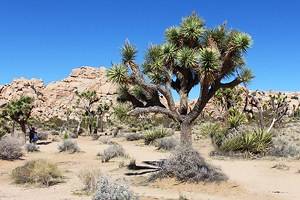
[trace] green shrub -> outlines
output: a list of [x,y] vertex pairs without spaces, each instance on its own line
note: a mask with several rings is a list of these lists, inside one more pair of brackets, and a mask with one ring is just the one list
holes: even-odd
[[252,131],[248,131],[244,133],[228,134],[220,146],[219,149],[224,152],[248,152],[257,154],[266,152],[271,144],[272,140],[272,134],[265,131],[256,130]]
[[230,108],[228,111],[229,116],[228,117],[227,122],[230,128],[236,128],[243,124],[247,122],[247,118],[245,114],[237,109],[238,108]]
[[145,144],[148,145],[152,143],[157,139],[165,137],[171,134],[169,130],[164,128],[154,128],[156,129],[148,130],[146,131],[144,135]]
[[17,184],[23,184],[27,183],[34,184],[40,184],[48,187],[49,186],[54,184],[60,182],[62,178],[62,174],[56,165],[42,159],[31,161],[26,162],[23,166],[15,168],[12,172],[12,177]]

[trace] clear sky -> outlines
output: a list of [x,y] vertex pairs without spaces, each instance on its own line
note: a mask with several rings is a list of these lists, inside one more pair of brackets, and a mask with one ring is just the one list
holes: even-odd
[[195,11],[204,18],[208,27],[213,27],[227,20],[229,26],[250,33],[255,43],[247,56],[248,65],[252,68],[256,77],[250,85],[251,89],[295,91],[300,91],[300,0],[229,0],[225,1],[217,0],[94,0],[0,0],[0,84],[5,84],[18,77],[34,78],[42,78],[46,83],[52,81],[61,79],[67,76],[73,68],[84,65],[97,66],[110,66],[112,62],[117,63],[120,59],[119,51],[126,37],[139,48],[139,61],[143,57],[143,53],[149,44],[162,42],[164,38],[163,33],[167,27],[178,24],[183,16],[187,16]]

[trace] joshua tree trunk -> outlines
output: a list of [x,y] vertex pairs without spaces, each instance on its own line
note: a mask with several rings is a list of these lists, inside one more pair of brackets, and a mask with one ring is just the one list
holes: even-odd
[[101,114],[100,117],[100,132],[104,132],[104,127],[103,114]]
[[180,141],[182,145],[189,145],[189,147],[192,143],[192,126],[191,124],[186,122],[182,122],[181,124]]
[[81,127],[82,119],[80,119],[78,123],[78,124],[77,128],[76,133],[78,137]]
[[13,121],[12,124],[12,136],[15,136],[15,121]]
[[26,123],[22,122],[19,123],[19,124],[24,135],[24,140],[26,144]]
[[188,110],[188,93],[183,91],[180,91],[180,102],[179,113],[184,115],[187,114]]

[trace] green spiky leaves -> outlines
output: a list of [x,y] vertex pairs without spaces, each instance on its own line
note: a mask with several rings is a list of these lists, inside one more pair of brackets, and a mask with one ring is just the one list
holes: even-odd
[[247,68],[246,69],[245,67],[241,69],[240,78],[242,81],[242,82],[247,83],[249,83],[254,77],[254,76],[251,70]]
[[197,58],[194,50],[186,47],[187,48],[183,48],[178,51],[177,59],[180,66],[181,65],[183,67],[190,68],[195,67],[197,64]]
[[137,51],[135,47],[136,46],[134,46],[127,40],[126,40],[124,45],[121,50],[122,58],[123,63],[125,64],[129,62],[133,62],[135,59]]
[[240,32],[236,32],[233,37],[233,43],[235,46],[236,47],[240,49],[241,51],[246,52],[248,48],[250,48],[252,44],[252,39],[250,35],[246,33]]
[[113,65],[112,68],[107,71],[107,76],[109,80],[113,82],[121,85],[126,84],[129,80],[127,67],[121,64],[117,64],[119,65]]
[[180,40],[180,29],[177,27],[172,27],[168,28],[165,32],[165,36],[167,41],[170,43],[174,44],[178,44]]
[[184,17],[180,26],[180,34],[186,39],[190,41],[197,41],[203,32],[204,32],[203,25],[204,24],[202,20],[196,14],[192,14],[192,15],[185,18]]
[[200,55],[199,53],[200,58],[201,68],[205,71],[213,71],[217,69],[220,65],[220,55],[219,51],[214,48],[204,48],[200,50]]

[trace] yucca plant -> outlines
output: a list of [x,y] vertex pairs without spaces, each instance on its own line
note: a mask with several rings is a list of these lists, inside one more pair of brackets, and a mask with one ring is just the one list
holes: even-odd
[[256,154],[263,153],[265,153],[270,145],[271,145],[272,139],[272,134],[266,131],[256,130],[252,131],[250,131],[243,133],[239,133],[227,136],[226,137],[220,146],[220,150],[224,152],[248,152]]
[[152,143],[153,142],[157,139],[159,139],[165,137],[169,135],[171,135],[170,131],[166,129],[161,127],[162,128],[157,128],[150,130],[145,131],[144,138],[146,146],[147,145]]
[[238,108],[233,107],[231,108],[230,108],[228,112],[228,116],[227,121],[230,128],[237,128],[241,125],[247,122],[247,118],[245,114],[237,109]]
[[[180,24],[166,29],[165,34],[165,43],[157,45],[151,45],[148,49],[145,56],[144,62],[140,65],[136,62],[137,48],[128,41],[126,41],[121,51],[122,60],[120,64],[115,64],[107,71],[107,77],[113,82],[126,89],[122,94],[122,100],[132,103],[133,109],[128,113],[131,115],[138,115],[148,113],[159,113],[163,114],[179,123],[181,127],[181,143],[191,145],[192,141],[191,127],[193,123],[202,112],[206,105],[219,89],[233,88],[241,83],[245,83],[251,80],[253,76],[251,72],[246,66],[244,59],[245,54],[252,44],[252,39],[248,34],[232,29],[227,28],[225,24],[219,26],[215,28],[209,28],[205,26],[204,21],[196,14],[194,13],[187,17],[183,18]],[[192,88],[198,85],[200,89],[199,95],[194,107],[190,108],[188,96]],[[172,95],[172,90],[176,91],[180,97],[179,108],[175,107],[175,101]]]

